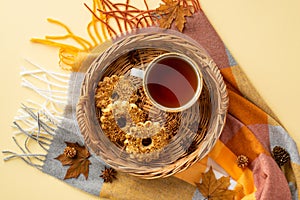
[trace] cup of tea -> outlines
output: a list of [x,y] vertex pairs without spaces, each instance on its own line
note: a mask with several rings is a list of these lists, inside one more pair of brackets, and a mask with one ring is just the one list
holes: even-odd
[[183,54],[177,53],[172,52],[163,54],[157,57],[151,61],[145,70],[138,69],[136,68],[132,68],[130,74],[133,76],[138,77],[143,79],[143,86],[146,94],[149,99],[153,104],[153,105],[162,110],[168,112],[179,112],[187,109],[197,102],[202,90],[203,85],[203,81],[202,74],[196,62],[187,56]]

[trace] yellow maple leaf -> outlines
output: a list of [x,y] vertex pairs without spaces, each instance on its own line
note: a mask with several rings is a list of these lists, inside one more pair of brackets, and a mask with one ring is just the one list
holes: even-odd
[[163,0],[164,4],[161,4],[156,10],[157,14],[160,15],[159,24],[161,28],[170,28],[173,21],[175,21],[175,25],[180,32],[182,32],[186,21],[185,17],[193,15],[191,9],[186,5],[187,6],[182,5],[180,0]]
[[236,192],[232,190],[228,190],[228,188],[230,184],[230,178],[228,177],[222,177],[218,179],[216,179],[216,178],[211,167],[210,167],[209,171],[205,173],[202,174],[202,182],[200,183],[196,183],[196,185],[201,194],[209,200],[233,200]]

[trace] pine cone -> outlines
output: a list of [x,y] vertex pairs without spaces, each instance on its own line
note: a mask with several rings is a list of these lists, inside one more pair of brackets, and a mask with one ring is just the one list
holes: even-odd
[[239,155],[237,158],[237,162],[236,160],[238,167],[243,168],[247,167],[249,163],[249,160],[247,156],[243,155]]
[[64,155],[69,158],[74,158],[76,156],[77,152],[75,148],[73,147],[71,147],[67,146],[64,150]]
[[106,166],[104,170],[103,170],[101,175],[100,176],[104,181],[104,182],[108,183],[106,182],[112,183],[115,178],[116,180],[116,170],[112,168],[108,168]]
[[283,166],[286,163],[290,161],[290,156],[288,152],[283,148],[279,146],[275,146],[272,151],[273,155],[274,158],[276,162],[279,166]]

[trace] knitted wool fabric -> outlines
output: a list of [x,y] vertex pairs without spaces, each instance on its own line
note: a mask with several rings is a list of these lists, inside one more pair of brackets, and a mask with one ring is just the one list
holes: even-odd
[[[203,46],[219,68],[226,82],[230,103],[226,123],[221,136],[213,150],[203,159],[185,171],[169,178],[152,180],[144,180],[121,173],[117,173],[116,180],[111,183],[104,183],[100,176],[106,165],[102,160],[93,155],[89,158],[90,162],[88,180],[82,175],[78,178],[68,179],[64,181],[87,192],[104,198],[113,199],[202,199],[202,195],[193,184],[200,181],[202,172],[206,171],[209,166],[214,166],[215,171],[221,171],[232,178],[237,199],[249,198],[264,199],[297,199],[298,195],[297,185],[299,185],[300,163],[299,153],[296,144],[283,127],[276,121],[276,117],[251,84],[242,70],[222,41],[201,9],[198,9],[191,17],[187,17],[183,34],[193,39]],[[44,142],[48,146],[44,161],[40,164],[29,163],[46,173],[63,180],[67,170],[67,166],[63,166],[55,158],[64,152],[66,147],[65,142],[77,142],[84,145],[84,140],[80,134],[75,115],[77,102],[85,70],[95,57],[119,38],[107,39],[115,32],[108,26],[103,26],[110,31],[102,29],[98,35],[103,34],[106,42],[100,45],[96,42],[92,44],[81,39],[70,33],[71,37],[81,44],[84,48],[80,49],[43,40],[32,40],[60,47],[61,60],[65,68],[74,70],[69,77],[68,90],[68,100],[64,110],[63,118],[59,123],[55,123],[48,118],[44,119],[26,106],[24,110],[41,125],[41,130],[47,132],[52,136],[49,140],[45,138],[35,138],[40,142]],[[272,149],[276,146],[280,146],[287,150],[290,156],[290,163],[284,166],[289,176],[285,175],[272,156]],[[249,165],[242,169],[236,163],[238,155],[246,155],[249,160]],[[95,6],[92,11],[105,8],[100,2],[94,0]],[[98,17],[92,20],[91,26],[95,25],[95,20],[103,20]],[[158,26],[151,20],[147,26]],[[126,37],[127,31],[124,28],[122,37]],[[59,22],[51,21],[62,26]],[[175,26],[171,28],[176,30]]]

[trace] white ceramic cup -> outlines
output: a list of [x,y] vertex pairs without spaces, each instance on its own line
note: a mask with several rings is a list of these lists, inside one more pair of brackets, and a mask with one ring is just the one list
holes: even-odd
[[197,102],[201,93],[203,85],[203,81],[202,74],[197,64],[192,59],[187,56],[183,54],[177,53],[166,53],[157,57],[150,62],[145,70],[135,68],[131,68],[130,75],[143,79],[143,84],[144,90],[147,96],[153,104],[153,105],[162,110],[168,112],[179,112],[185,110],[189,108]]

